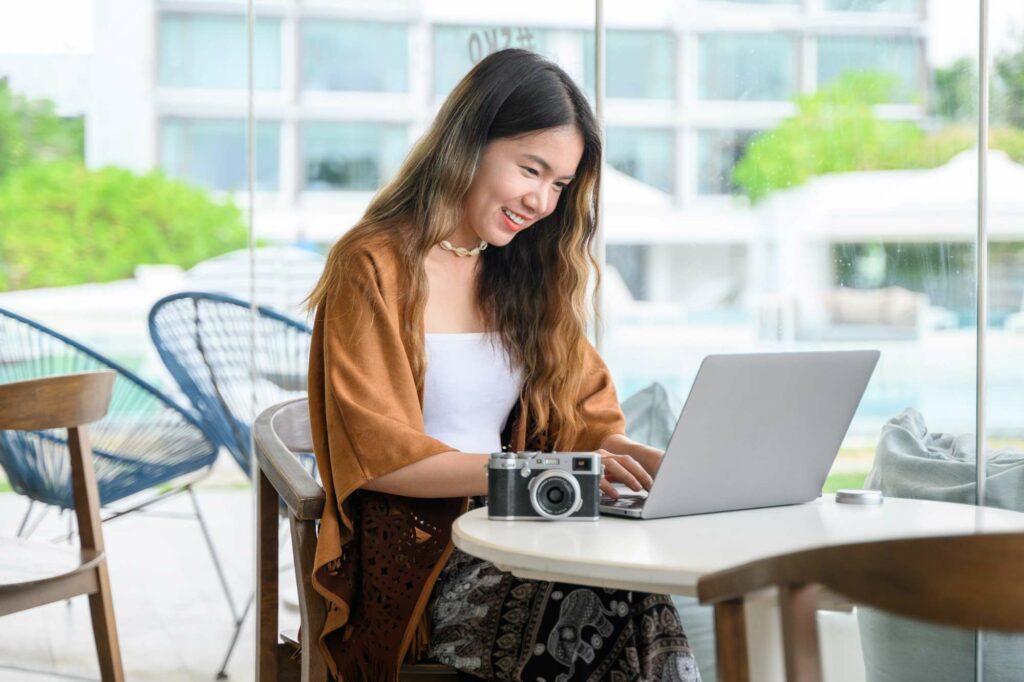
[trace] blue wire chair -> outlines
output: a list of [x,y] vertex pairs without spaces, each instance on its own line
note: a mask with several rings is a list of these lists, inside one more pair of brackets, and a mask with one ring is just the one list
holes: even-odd
[[[256,416],[268,406],[306,395],[309,352],[312,332],[309,327],[266,306],[258,306],[254,317],[249,303],[223,294],[200,292],[180,292],[158,300],[149,313],[150,336],[161,358],[183,392],[192,403],[205,428],[228,450],[247,475],[254,473],[250,437]],[[235,631],[217,677],[222,679],[253,600],[251,595],[241,615],[236,618]],[[311,457],[306,457],[306,466],[316,468]],[[252,357],[253,339],[255,343],[255,364]]]
[[[110,513],[102,520],[107,521],[138,511],[178,494],[187,493],[233,616],[237,613],[223,569],[191,486],[209,472],[220,448],[194,417],[150,384],[122,366],[78,342],[40,324],[8,310],[0,309],[0,384],[60,374],[109,369],[116,372],[108,414],[89,429],[101,506],[105,507],[159,485],[174,483],[172,487]],[[51,505],[62,510],[74,509],[66,435],[58,430],[36,431],[0,431],[0,462],[14,491],[29,497],[30,504],[16,535],[30,535]],[[46,505],[30,527],[29,522],[36,501]]]
[[[229,452],[247,475],[252,474],[251,429],[256,417],[267,406],[306,395],[309,351],[312,331],[309,327],[270,308],[259,305],[254,319],[249,303],[227,295],[203,292],[181,292],[165,297],[154,304],[149,316],[150,336],[163,362],[194,407],[202,424]],[[253,338],[255,342],[255,377],[251,376],[251,351]]]
[[[217,456],[218,447],[197,420],[157,389],[117,363],[57,332],[8,310],[0,309],[0,384],[66,373],[111,369],[117,373],[108,415],[90,428],[101,505],[105,506],[188,474],[206,474]],[[66,439],[58,430],[27,432],[0,431],[0,461],[14,490],[34,501],[68,510],[74,507]]]

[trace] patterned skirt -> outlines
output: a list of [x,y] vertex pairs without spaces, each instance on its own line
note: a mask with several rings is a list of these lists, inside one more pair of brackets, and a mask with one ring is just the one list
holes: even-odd
[[455,549],[436,583],[428,608],[432,623],[431,654],[438,661],[479,679],[524,682],[699,682],[700,675],[676,609],[668,596],[521,579],[495,568],[490,562],[477,559]]

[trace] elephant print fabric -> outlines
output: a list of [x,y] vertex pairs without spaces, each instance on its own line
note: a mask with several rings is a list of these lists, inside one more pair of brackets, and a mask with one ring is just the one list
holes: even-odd
[[668,596],[520,579],[455,549],[438,579],[428,608],[432,625],[431,652],[436,661],[452,666],[467,675],[486,680],[508,680],[518,682],[692,682],[701,678],[676,610]]

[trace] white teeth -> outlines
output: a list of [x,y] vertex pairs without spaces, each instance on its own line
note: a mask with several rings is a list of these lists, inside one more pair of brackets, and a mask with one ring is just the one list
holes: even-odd
[[525,219],[512,212],[506,208],[502,208],[503,213],[511,219],[515,224],[520,225],[525,224]]

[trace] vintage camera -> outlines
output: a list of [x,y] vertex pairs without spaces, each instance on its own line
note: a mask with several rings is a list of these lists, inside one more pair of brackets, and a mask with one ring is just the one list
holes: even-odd
[[488,518],[499,520],[597,520],[599,513],[600,485],[603,469],[600,456],[592,452],[556,453],[528,452],[503,452],[492,454],[488,464]]

